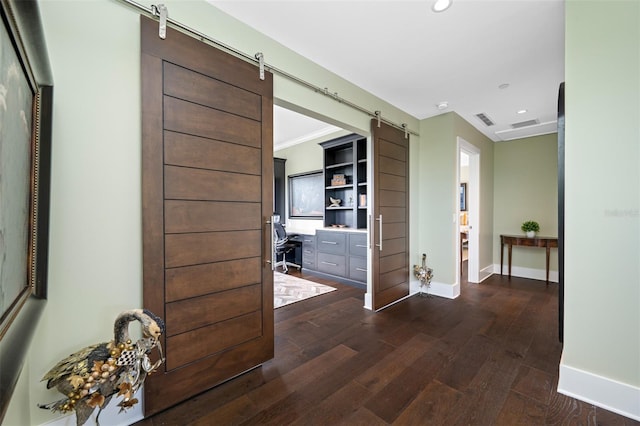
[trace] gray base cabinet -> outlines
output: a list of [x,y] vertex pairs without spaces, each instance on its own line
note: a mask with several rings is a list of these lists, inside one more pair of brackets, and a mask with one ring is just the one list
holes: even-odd
[[315,236],[303,236],[303,267],[308,271],[312,271],[344,283],[355,285],[362,288],[366,287],[367,275],[367,234],[362,232],[318,230]]
[[316,237],[309,235],[303,235],[302,238],[302,268],[310,270],[316,270]]

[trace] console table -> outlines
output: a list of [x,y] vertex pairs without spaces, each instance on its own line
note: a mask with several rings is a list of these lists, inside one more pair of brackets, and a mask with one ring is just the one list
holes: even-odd
[[512,252],[512,246],[521,246],[546,248],[546,282],[549,283],[549,270],[550,248],[558,248],[558,241],[557,237],[539,237],[529,238],[525,236],[505,235],[500,235],[501,241],[501,276],[503,272],[503,261],[504,245],[508,245],[508,267],[509,279],[511,276]]

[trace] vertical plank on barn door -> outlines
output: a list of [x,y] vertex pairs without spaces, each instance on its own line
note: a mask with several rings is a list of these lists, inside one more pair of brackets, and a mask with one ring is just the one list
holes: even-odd
[[271,255],[271,229],[266,223],[273,209],[272,75],[268,72],[261,81],[256,67],[175,30],[168,29],[166,40],[159,39],[157,22],[141,16],[143,211],[143,306],[165,319],[166,332],[162,342],[166,357],[163,370],[150,376],[145,383],[145,416],[163,410],[272,358],[274,351],[273,296],[273,274],[267,262]]
[[381,122],[379,128],[377,118],[371,121],[373,145],[373,186],[374,196],[372,229],[370,230],[374,243],[372,261],[373,268],[372,299],[373,308],[377,310],[405,297],[409,294],[409,139],[403,131]]

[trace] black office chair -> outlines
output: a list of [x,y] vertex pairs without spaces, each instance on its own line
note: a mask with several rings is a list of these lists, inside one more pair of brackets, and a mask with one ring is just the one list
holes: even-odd
[[[286,259],[287,254],[294,250],[297,245],[288,241],[287,235],[283,225],[279,222],[274,222],[274,237],[275,241],[274,245],[276,262],[274,268],[282,266],[284,273],[288,273],[288,265],[299,269],[301,269],[301,265],[296,264],[292,262],[288,262]],[[278,261],[277,262],[278,256],[282,256],[282,260]]]

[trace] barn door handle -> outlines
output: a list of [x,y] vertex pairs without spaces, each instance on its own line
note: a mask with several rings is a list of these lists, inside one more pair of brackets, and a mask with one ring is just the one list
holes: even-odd
[[273,215],[270,219],[265,222],[269,226],[270,232],[270,246],[271,256],[270,260],[266,260],[266,263],[271,265],[272,272],[274,269],[275,271],[275,263],[274,259],[275,253],[275,242],[274,238],[275,228],[274,222],[275,223],[274,217]]
[[376,244],[377,247],[379,247],[379,251],[382,251],[382,239],[383,223],[382,214],[380,214],[378,218],[374,219],[377,221],[379,221],[379,244]]

